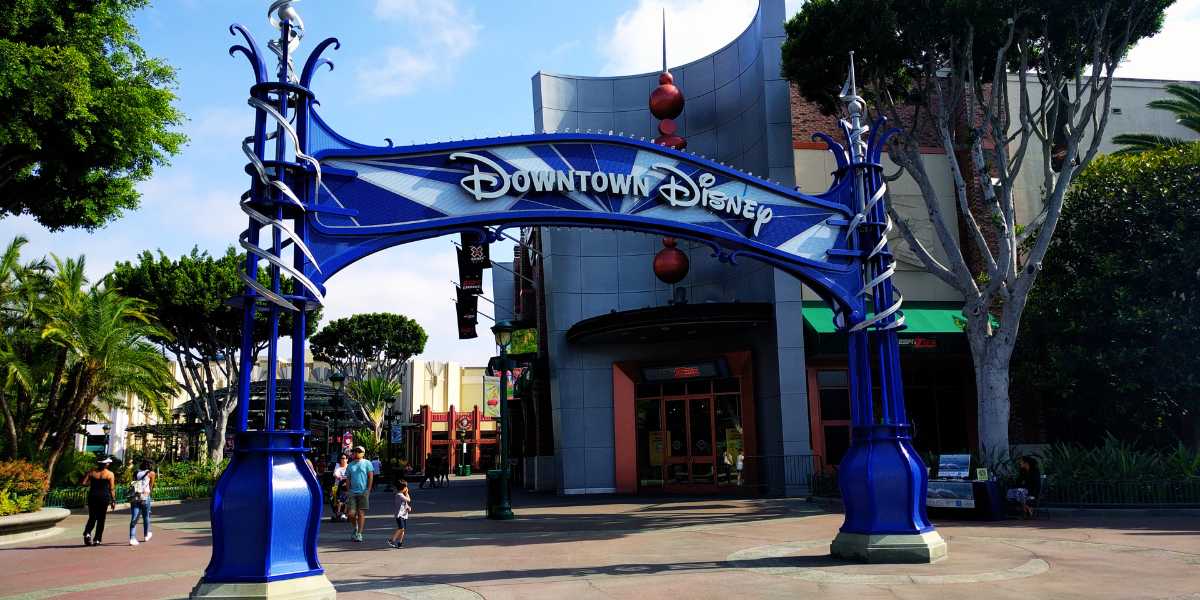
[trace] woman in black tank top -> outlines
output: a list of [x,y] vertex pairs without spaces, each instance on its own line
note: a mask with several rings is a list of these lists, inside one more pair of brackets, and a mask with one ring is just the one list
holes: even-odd
[[[81,484],[89,486],[87,500],[89,516],[83,535],[85,545],[101,545],[107,512],[111,508],[115,509],[115,479],[113,473],[107,468],[112,458],[104,458],[98,462],[97,467],[88,472]],[[91,536],[94,528],[95,536]]]

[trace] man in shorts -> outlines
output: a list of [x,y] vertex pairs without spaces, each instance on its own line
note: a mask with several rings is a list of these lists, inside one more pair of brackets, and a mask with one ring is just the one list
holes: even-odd
[[365,524],[366,512],[369,507],[369,497],[374,481],[374,471],[370,462],[364,458],[365,448],[361,446],[355,446],[352,451],[353,458],[348,465],[346,471],[346,476],[349,481],[349,496],[347,504],[347,508],[355,527],[351,540],[362,543]]

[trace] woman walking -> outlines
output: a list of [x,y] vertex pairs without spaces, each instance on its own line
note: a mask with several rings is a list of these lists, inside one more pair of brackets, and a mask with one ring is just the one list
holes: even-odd
[[156,478],[156,473],[153,468],[151,461],[143,459],[140,464],[139,469],[130,485],[130,496],[131,516],[129,536],[129,545],[134,546],[140,545],[134,532],[140,515],[143,523],[143,542],[149,542],[153,536],[150,527],[150,518],[152,494]]
[[[85,546],[97,546],[101,544],[107,512],[110,508],[115,510],[115,479],[108,467],[112,459],[107,457],[98,461],[97,465],[85,475],[80,485],[89,486],[87,501],[89,517],[84,530],[83,537]],[[94,528],[95,536],[91,535]]]

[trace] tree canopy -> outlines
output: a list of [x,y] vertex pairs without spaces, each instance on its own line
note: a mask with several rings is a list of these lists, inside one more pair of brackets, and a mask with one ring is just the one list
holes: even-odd
[[395,381],[399,378],[404,364],[410,357],[423,352],[427,338],[425,330],[416,322],[402,315],[391,313],[364,313],[331,321],[315,335],[310,338],[310,347],[315,358],[328,362],[336,369],[343,372],[350,380],[361,380],[374,377]]
[[[967,339],[974,365],[980,450],[990,453],[1008,453],[1010,416],[1009,371],[1021,318],[1062,212],[1064,196],[1077,172],[1093,159],[1105,137],[1115,71],[1131,45],[1159,30],[1169,0],[810,0],[786,25],[787,39],[782,48],[782,71],[804,97],[832,115],[852,91],[843,92],[849,52],[855,51],[858,92],[878,116],[886,116],[899,133],[888,139],[888,156],[903,172],[886,174],[889,181],[906,174],[919,190],[923,205],[917,214],[901,214],[889,203],[889,217],[907,246],[931,275],[963,296]],[[912,220],[930,224],[931,239],[918,239]],[[937,171],[949,176],[950,186],[935,185]],[[943,211],[942,196],[953,197],[954,211]],[[1036,215],[1017,209],[1029,205],[1037,207]]]
[[1195,447],[1200,447],[1200,378],[1193,364],[1200,351],[1200,274],[1196,260],[1200,247],[1200,143],[1182,147],[1099,158],[1077,178],[1066,202],[1069,210],[1050,249],[1042,283],[1032,294],[1018,349],[1018,371],[1024,384],[1044,394],[1048,413],[1075,442],[1098,442],[1107,431],[1121,438],[1168,444],[1190,438]]
[[28,214],[51,230],[73,227],[98,228],[139,204],[139,195],[134,186],[145,179],[186,141],[184,135],[173,130],[185,120],[174,104],[175,71],[163,61],[148,56],[138,44],[136,30],[130,22],[132,12],[147,5],[149,0],[99,0],[84,2],[61,0],[8,0],[0,12],[0,216]]

